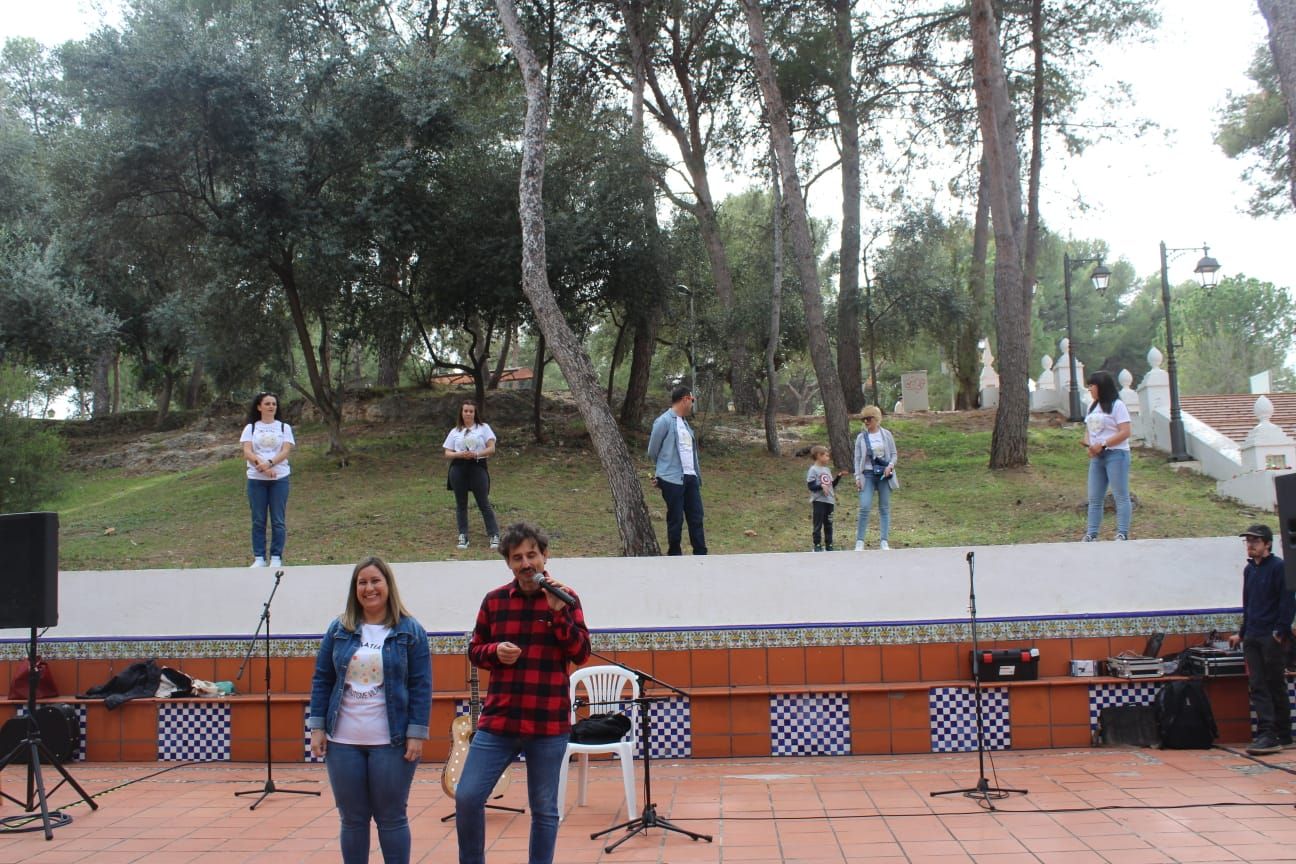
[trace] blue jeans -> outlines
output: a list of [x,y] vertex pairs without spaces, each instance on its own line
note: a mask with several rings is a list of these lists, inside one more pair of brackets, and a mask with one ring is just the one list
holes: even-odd
[[856,541],[864,541],[870,520],[872,500],[875,488],[878,496],[879,512],[880,540],[888,540],[889,535],[891,490],[888,478],[874,479],[872,473],[865,473],[863,487],[859,494],[859,510],[857,524]]
[[326,756],[326,768],[341,823],[340,844],[344,864],[363,864],[369,860],[369,827],[371,819],[378,827],[379,842],[385,864],[406,864],[410,861],[411,836],[406,813],[408,795],[418,763],[405,760],[405,745],[363,746],[328,742]]
[[485,864],[485,828],[484,806],[497,780],[519,752],[525,753],[529,805],[532,813],[528,864],[552,864],[559,821],[558,780],[569,736],[509,737],[478,730],[472,739],[455,797],[456,823],[460,864]]
[[682,555],[681,541],[683,524],[687,521],[689,538],[694,556],[707,554],[703,520],[703,507],[700,491],[700,484],[696,475],[684,474],[682,483],[673,483],[658,478],[658,485],[667,508],[667,523],[668,555]]
[[1109,449],[1090,459],[1088,471],[1088,505],[1086,535],[1097,537],[1101,524],[1106,494],[1109,486],[1115,503],[1118,534],[1129,535],[1132,508],[1129,489],[1130,451],[1122,449]]
[[290,477],[275,480],[247,479],[247,493],[251,510],[251,521],[252,549],[254,557],[266,558],[265,532],[268,512],[271,528],[270,556],[283,556],[286,537],[286,506],[290,489]]

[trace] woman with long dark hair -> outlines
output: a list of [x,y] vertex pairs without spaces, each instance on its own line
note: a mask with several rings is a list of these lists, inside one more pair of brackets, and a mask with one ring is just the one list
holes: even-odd
[[455,427],[448,434],[443,444],[444,458],[450,461],[448,483],[456,497],[457,548],[462,550],[469,547],[468,531],[467,498],[471,490],[483,518],[491,549],[498,549],[499,531],[496,517],[489,501],[490,478],[487,460],[495,451],[497,438],[474,400],[465,400],[461,405]]
[[[281,419],[278,397],[274,393],[262,392],[253,399],[240,440],[247,465],[247,494],[251,511],[252,567],[281,567],[286,537],[286,505],[290,489],[288,457],[295,444],[292,427]],[[268,563],[266,552],[266,532],[267,517],[272,529]]]
[[1120,398],[1114,378],[1109,372],[1099,370],[1090,375],[1087,382],[1092,402],[1086,416],[1083,440],[1089,455],[1087,528],[1082,539],[1086,542],[1097,540],[1103,514],[1105,500],[1109,487],[1115,502],[1117,522],[1115,540],[1128,540],[1132,508],[1129,488],[1131,419],[1128,410]]

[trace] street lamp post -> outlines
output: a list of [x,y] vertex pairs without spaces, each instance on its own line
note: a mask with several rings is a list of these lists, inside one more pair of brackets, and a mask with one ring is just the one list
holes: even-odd
[[1168,248],[1162,240],[1160,246],[1160,272],[1167,344],[1166,353],[1171,405],[1169,429],[1171,450],[1170,461],[1175,462],[1189,461],[1192,457],[1187,453],[1185,432],[1180,404],[1170,306],[1171,301],[1168,274],[1168,263],[1171,257],[1176,257],[1180,253],[1201,250],[1203,255],[1194,270],[1200,277],[1203,287],[1209,289],[1216,285],[1218,272],[1220,268],[1218,261],[1209,255],[1209,247],[1205,243],[1200,247]]
[[1075,356],[1075,344],[1072,327],[1071,294],[1072,271],[1083,264],[1093,263],[1097,265],[1091,273],[1091,281],[1097,291],[1101,294],[1107,289],[1111,273],[1103,264],[1102,257],[1071,258],[1068,253],[1064,253],[1064,282],[1069,371],[1068,392],[1068,421],[1077,422],[1083,419],[1077,379],[1077,368]]
[[688,353],[690,369],[689,386],[696,398],[697,390],[695,350],[695,332],[696,326],[693,293],[688,286],[678,283],[675,287],[677,292],[684,294],[688,299],[689,321]]

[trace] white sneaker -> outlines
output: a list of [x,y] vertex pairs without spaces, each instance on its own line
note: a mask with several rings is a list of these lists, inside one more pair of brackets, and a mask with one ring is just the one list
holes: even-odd
[[456,548],[461,550],[469,548],[469,542],[466,534],[459,534]]
[[887,540],[881,540],[879,544],[879,550],[889,550],[890,548],[889,544]]
[[495,534],[490,536],[489,545],[490,550],[497,550],[499,547],[499,534]]
[[266,560],[262,557],[255,557],[252,563],[251,562],[250,568],[259,568],[268,566]]
[[269,563],[269,567],[274,568],[279,568],[283,567],[282,557],[278,556],[271,556]]
[[854,551],[861,552],[865,550],[865,545],[863,540],[857,540],[854,547]]

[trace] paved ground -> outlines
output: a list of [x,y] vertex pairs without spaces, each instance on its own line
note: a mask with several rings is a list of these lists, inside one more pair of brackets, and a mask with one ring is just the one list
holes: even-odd
[[[653,764],[653,797],[661,816],[716,838],[710,845],[657,829],[631,839],[610,855],[590,834],[627,819],[616,763],[592,765],[589,806],[575,807],[574,769],[567,817],[560,831],[556,862],[791,862],[819,864],[850,862],[1016,862],[1141,864],[1147,862],[1296,861],[1296,749],[1262,763],[1234,752],[1085,749],[1001,753],[994,756],[991,784],[1028,789],[998,802],[992,814],[964,796],[931,798],[932,791],[975,785],[978,777],[976,754],[860,757],[671,761]],[[93,812],[66,786],[51,797],[74,818],[47,842],[40,832],[0,836],[0,862],[275,862],[337,862],[337,822],[322,765],[276,766],[274,780],[281,788],[320,789],[322,797],[273,794],[254,812],[233,792],[264,787],[264,768],[245,764],[96,764],[77,765],[74,774],[101,806]],[[421,768],[411,796],[415,862],[455,862],[458,856],[452,824],[439,821],[452,809],[440,787],[438,765]],[[494,864],[525,862],[528,817],[493,812],[488,817],[488,860]],[[502,804],[525,805],[524,769],[519,768]],[[0,779],[6,792],[22,797],[24,775],[11,766]],[[22,812],[5,801],[0,817]]]

